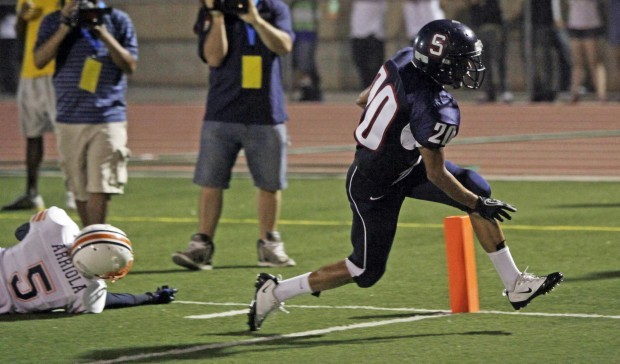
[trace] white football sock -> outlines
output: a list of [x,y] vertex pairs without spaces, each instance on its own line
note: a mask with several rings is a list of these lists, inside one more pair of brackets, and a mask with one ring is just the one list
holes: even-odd
[[284,302],[284,301],[302,294],[312,293],[309,282],[309,278],[310,272],[288,279],[279,282],[273,292],[276,299],[280,302]]
[[487,253],[496,269],[507,291],[512,292],[517,279],[521,273],[516,266],[513,259],[511,255],[508,246],[498,251],[490,253]]

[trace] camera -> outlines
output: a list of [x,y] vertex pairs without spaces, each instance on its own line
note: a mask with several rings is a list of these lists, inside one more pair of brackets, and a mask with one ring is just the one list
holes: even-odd
[[233,14],[245,14],[249,11],[248,7],[249,5],[248,0],[215,0],[214,3],[213,10],[217,10],[224,13]]
[[69,19],[70,23],[67,25],[71,25],[73,27],[83,27],[85,28],[103,24],[103,16],[106,14],[110,14],[113,8],[106,7],[102,7],[98,6],[94,3],[89,0],[79,0],[77,9],[77,13]]

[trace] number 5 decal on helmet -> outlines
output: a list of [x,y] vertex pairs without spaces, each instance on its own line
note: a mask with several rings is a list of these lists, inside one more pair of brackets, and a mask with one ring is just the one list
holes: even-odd
[[429,48],[429,53],[433,55],[441,57],[443,55],[444,47],[447,38],[445,35],[441,34],[435,34],[432,39],[431,44]]

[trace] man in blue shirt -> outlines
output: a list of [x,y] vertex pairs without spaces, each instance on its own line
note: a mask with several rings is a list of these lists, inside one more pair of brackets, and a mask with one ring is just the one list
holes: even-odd
[[259,239],[257,243],[258,261],[259,266],[292,266],[296,264],[286,253],[277,227],[282,189],[286,188],[286,152],[287,136],[285,122],[288,118],[285,108],[285,101],[281,78],[281,66],[280,57],[291,52],[294,38],[289,8],[280,0],[250,0],[244,8],[234,12],[217,6],[222,2],[203,0],[194,29],[198,37],[198,52],[201,59],[209,65],[209,91],[201,136],[200,149],[193,181],[200,186],[198,231],[191,238],[186,251],[172,254],[172,262],[192,270],[212,269],[213,241],[223,204],[223,190],[229,188],[232,168],[242,148],[258,192]]
[[127,180],[126,164],[129,157],[129,150],[126,146],[127,142],[126,108],[127,74],[133,73],[137,67],[138,49],[137,36],[130,18],[127,14],[117,9],[112,9],[96,18],[95,22],[80,20],[78,6],[105,7],[103,3],[89,0],[84,3],[76,0],[70,0],[63,5],[61,10],[50,14],[44,18],[40,27],[34,52],[35,64],[39,69],[55,59],[56,65],[54,84],[56,90],[57,112],[56,129],[59,151],[64,171],[71,189],[74,193],[78,212],[83,226],[105,222],[109,200],[112,194],[122,194]]

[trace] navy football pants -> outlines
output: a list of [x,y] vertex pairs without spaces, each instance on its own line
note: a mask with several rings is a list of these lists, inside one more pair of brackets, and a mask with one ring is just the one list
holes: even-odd
[[[350,166],[347,176],[346,183],[347,195],[353,215],[351,231],[351,240],[354,250],[348,258],[351,262],[365,271],[360,275],[354,278],[359,287],[370,287],[378,281],[384,273],[396,231],[400,209],[406,197],[435,202],[455,207],[466,212],[471,212],[469,208],[458,203],[450,198],[442,191],[428,180],[423,163],[415,167],[409,175],[387,189],[378,188],[371,180],[361,174],[355,163]],[[467,188],[475,194],[489,197],[491,193],[490,186],[484,178],[474,171],[463,168],[447,161],[446,168],[452,174]]]

